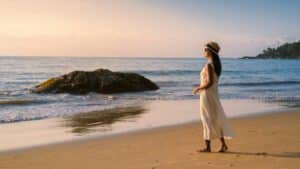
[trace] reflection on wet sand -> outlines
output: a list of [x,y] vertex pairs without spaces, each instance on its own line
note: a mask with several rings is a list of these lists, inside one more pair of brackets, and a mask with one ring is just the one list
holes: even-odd
[[103,110],[99,111],[95,111],[82,113],[77,114],[72,116],[66,117],[65,122],[66,120],[66,126],[68,127],[72,127],[72,132],[75,133],[80,134],[84,134],[90,132],[94,130],[102,130],[100,131],[110,130],[110,125],[116,122],[123,121],[128,121],[138,117],[139,114],[145,113],[146,109],[144,107],[140,106],[132,106],[130,107],[122,107]]

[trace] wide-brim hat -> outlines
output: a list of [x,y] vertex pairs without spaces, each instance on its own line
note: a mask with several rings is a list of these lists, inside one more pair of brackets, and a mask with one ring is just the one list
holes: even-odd
[[207,49],[212,52],[216,54],[219,54],[220,48],[219,44],[217,42],[211,41],[209,42],[205,45],[206,49]]

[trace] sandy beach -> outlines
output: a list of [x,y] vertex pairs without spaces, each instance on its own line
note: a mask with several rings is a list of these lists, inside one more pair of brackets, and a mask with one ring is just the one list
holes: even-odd
[[1,23],[0,34],[0,169],[300,169],[300,1],[294,0],[286,1],[274,0],[256,1],[252,0],[238,1],[194,1],[164,0],[159,1],[101,0],[45,0],[41,1],[27,0],[1,0],[0,5]]
[[[80,169],[84,168],[91,169],[95,168],[116,169],[156,169],[163,168],[176,169],[187,168],[191,169],[202,168],[229,168],[250,169],[254,168],[275,169],[273,168],[288,169],[299,168],[300,164],[300,112],[288,112],[286,113],[277,113],[273,114],[239,118],[231,120],[236,131],[236,138],[228,141],[230,148],[228,153],[197,153],[195,150],[203,145],[201,124],[197,122],[175,126],[159,128],[145,131],[137,132],[100,139],[94,139],[76,142],[48,146],[21,151],[1,153],[0,158],[0,169],[39,169],[43,168],[50,169]],[[215,141],[213,145],[213,151],[218,150],[219,142]]]

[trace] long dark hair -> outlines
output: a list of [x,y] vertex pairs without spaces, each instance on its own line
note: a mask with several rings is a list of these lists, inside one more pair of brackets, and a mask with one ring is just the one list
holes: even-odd
[[213,63],[214,69],[218,77],[220,77],[222,70],[222,66],[221,61],[219,55],[213,52],[210,52],[212,57],[212,61]]

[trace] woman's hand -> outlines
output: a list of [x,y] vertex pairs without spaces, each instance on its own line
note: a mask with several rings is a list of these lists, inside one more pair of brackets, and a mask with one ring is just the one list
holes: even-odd
[[195,89],[194,87],[193,94],[195,95],[201,90],[199,89],[201,88],[197,87]]

